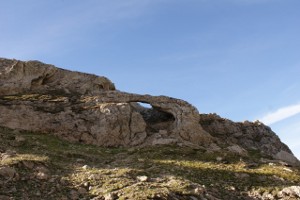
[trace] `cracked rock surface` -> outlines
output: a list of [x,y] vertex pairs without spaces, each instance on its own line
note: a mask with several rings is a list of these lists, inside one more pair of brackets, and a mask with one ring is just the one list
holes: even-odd
[[[115,90],[114,84],[107,78],[83,73],[68,71],[36,61],[25,62],[14,60],[0,59],[0,124],[10,128],[52,133],[67,140],[102,146],[140,146],[160,144],[204,145],[210,143],[212,137],[199,124],[199,112],[195,107],[185,101],[164,96],[156,96],[132,94]],[[152,108],[144,108],[139,103],[151,104]]]
[[[270,128],[259,122],[250,122],[236,123],[213,114],[200,114],[194,106],[185,101],[165,96],[155,96],[127,93],[116,89],[114,84],[106,77],[70,71],[36,61],[23,61],[0,58],[0,126],[16,129],[49,133],[72,142],[78,142],[105,147],[122,147],[164,145],[172,145],[187,146],[195,148],[203,148],[212,152],[228,150],[235,154],[247,156],[250,152],[258,152],[276,159],[298,166],[299,162],[286,145],[282,143],[278,137]],[[151,108],[142,107],[142,104],[149,104]]]

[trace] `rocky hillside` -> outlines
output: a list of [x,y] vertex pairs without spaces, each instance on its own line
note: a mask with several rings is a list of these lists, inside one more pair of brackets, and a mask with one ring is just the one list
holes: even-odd
[[144,199],[167,200],[229,200],[244,199],[248,200],[263,199],[276,199],[295,200],[300,198],[300,168],[293,167],[286,163],[263,156],[257,151],[248,151],[248,155],[239,155],[226,149],[213,152],[208,150],[170,145],[165,145],[142,147],[107,148],[77,143],[72,143],[57,138],[51,135],[28,131],[19,131],[1,127],[0,132],[0,200],[38,200],[42,199],[69,200],[89,200]]
[[[300,183],[299,162],[289,149],[270,128],[259,122],[250,122],[236,123],[213,114],[200,114],[196,108],[185,101],[164,96],[139,95],[118,91],[109,78],[65,70],[36,61],[25,62],[16,60],[0,59],[0,199],[171,199],[300,199]],[[153,108],[144,108],[140,103],[150,104]]]
[[237,123],[227,119],[222,118],[215,114],[200,114],[200,123],[204,129],[208,132],[213,136],[221,140],[217,143],[225,145],[224,143],[230,147],[231,146],[239,146],[237,149],[243,154],[247,154],[247,150],[251,150],[258,151],[264,155],[268,155],[276,159],[283,160],[287,162],[295,165],[299,164],[298,160],[293,156],[291,151],[288,146],[281,142],[279,138],[271,129],[271,128],[258,121],[254,122],[244,121],[246,122],[239,122]]

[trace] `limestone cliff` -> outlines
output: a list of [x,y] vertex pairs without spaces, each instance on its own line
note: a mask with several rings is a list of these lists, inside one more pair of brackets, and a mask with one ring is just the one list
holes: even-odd
[[[156,96],[131,94],[115,90],[114,84],[107,78],[60,69],[37,61],[24,62],[15,60],[0,59],[0,124],[13,129],[20,129],[51,133],[68,140],[104,146],[127,146],[163,144],[205,145],[212,137],[199,126],[199,115],[197,109],[185,101],[163,96]],[[149,104],[154,108],[148,109],[139,106],[138,102]]]
[[[107,147],[119,147],[144,146],[173,144],[206,149],[210,151],[221,151],[225,148],[235,153],[247,154],[249,150],[254,149],[274,158],[284,160],[292,164],[298,164],[297,160],[287,146],[281,143],[278,137],[267,127],[259,123],[235,123],[213,115],[200,115],[197,109],[187,102],[169,97],[133,94],[116,90],[114,85],[108,78],[61,69],[54,66],[35,61],[24,62],[16,60],[0,59],[0,126],[16,129],[34,131],[53,134],[70,141],[97,145]],[[149,103],[153,108],[144,108],[138,103]]]

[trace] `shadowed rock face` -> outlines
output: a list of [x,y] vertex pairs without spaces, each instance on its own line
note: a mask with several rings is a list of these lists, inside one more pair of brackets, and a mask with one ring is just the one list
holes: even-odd
[[[64,70],[35,61],[24,62],[15,60],[1,59],[0,64],[0,107],[0,124],[11,128],[53,133],[68,140],[89,143],[101,146],[128,146],[162,144],[202,145],[210,142],[211,138],[209,134],[203,130],[199,124],[199,114],[196,108],[184,101],[164,96],[154,96],[133,94],[117,91],[111,81],[103,77]],[[138,106],[138,102],[151,104],[152,109],[148,109]]]

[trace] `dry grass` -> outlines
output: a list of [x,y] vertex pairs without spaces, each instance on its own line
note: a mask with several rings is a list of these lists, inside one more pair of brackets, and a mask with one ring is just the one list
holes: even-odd
[[[256,152],[247,157],[242,157],[225,152],[213,153],[208,153],[202,150],[181,147],[167,146],[140,148],[103,148],[90,145],[75,144],[60,140],[53,136],[23,131],[19,132],[4,128],[0,128],[0,151],[3,155],[10,151],[12,156],[0,161],[0,167],[7,166],[16,169],[19,178],[9,182],[5,185],[0,186],[0,194],[11,196],[16,199],[24,198],[24,194],[31,199],[39,199],[43,196],[52,199],[71,198],[75,190],[81,199],[90,199],[97,196],[102,197],[108,194],[116,194],[121,199],[189,199],[193,196],[199,198],[204,195],[209,199],[209,194],[213,194],[222,199],[251,199],[248,195],[248,191],[255,190],[262,192],[275,192],[286,186],[300,185],[300,176],[299,169],[286,167],[279,164],[263,163],[259,161],[260,155]],[[37,169],[42,166],[48,169],[48,177],[44,180],[36,179]],[[31,162],[35,166],[31,169],[25,166],[23,162]],[[147,176],[147,181],[139,181],[139,176]],[[16,190],[13,194],[8,192],[14,186]],[[86,192],[81,194],[77,192],[83,188]],[[222,161],[217,161],[216,157],[222,157]],[[0,177],[0,183],[7,181]],[[40,190],[40,197],[35,191]]]

